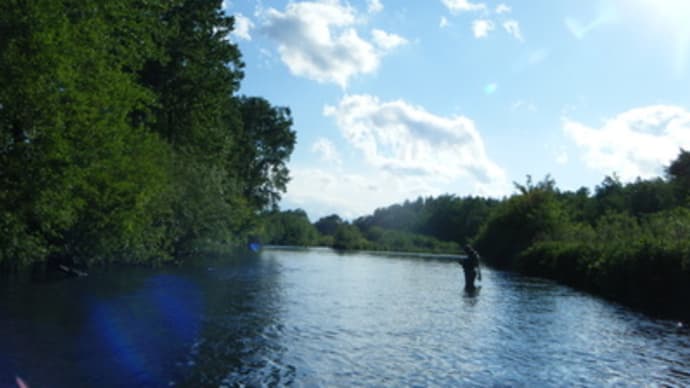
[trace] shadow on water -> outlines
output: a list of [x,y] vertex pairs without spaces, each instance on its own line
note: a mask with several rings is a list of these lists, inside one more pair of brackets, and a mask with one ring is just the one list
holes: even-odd
[[13,386],[17,375],[33,387],[90,386],[164,386],[175,384],[186,386],[219,386],[231,375],[233,381],[249,385],[286,382],[284,371],[272,371],[261,377],[257,372],[268,366],[262,352],[277,353],[271,338],[280,335],[276,312],[281,304],[277,278],[280,274],[279,265],[274,261],[260,259],[256,254],[212,260],[204,260],[182,268],[151,269],[125,268],[92,274],[88,277],[34,282],[18,281],[4,287],[0,296],[0,380],[0,386]]
[[86,278],[77,278],[12,286],[13,290],[0,298],[0,309],[2,313],[0,353],[8,355],[9,361],[0,365],[3,381],[13,381],[15,374],[20,376],[31,386],[98,386],[104,384],[112,386],[141,385],[156,385],[166,380],[175,357],[193,337],[198,328],[198,318],[202,305],[200,292],[194,280],[179,275],[150,270],[131,269],[91,275]]

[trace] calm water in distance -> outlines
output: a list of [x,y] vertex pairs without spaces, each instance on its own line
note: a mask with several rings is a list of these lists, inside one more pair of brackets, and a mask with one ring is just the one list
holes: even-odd
[[656,319],[551,282],[483,268],[482,288],[472,296],[464,292],[461,267],[451,259],[353,253],[339,254],[327,249],[266,249],[259,255],[205,261],[192,266],[164,270],[118,269],[83,278],[30,284],[9,281],[0,286],[0,387],[13,386],[18,375],[32,387],[89,387],[322,386],[690,386],[690,329],[678,322]]

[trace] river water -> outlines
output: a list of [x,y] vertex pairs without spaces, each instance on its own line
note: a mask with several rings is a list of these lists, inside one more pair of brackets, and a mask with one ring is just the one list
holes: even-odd
[[17,375],[31,387],[242,386],[598,386],[690,386],[690,329],[678,322],[653,318],[551,282],[483,268],[482,289],[471,295],[464,292],[461,267],[451,259],[353,253],[340,254],[326,249],[268,249],[259,254],[200,261],[194,265],[159,270],[119,269],[61,281],[33,283],[7,281],[0,288],[0,387],[15,385]]

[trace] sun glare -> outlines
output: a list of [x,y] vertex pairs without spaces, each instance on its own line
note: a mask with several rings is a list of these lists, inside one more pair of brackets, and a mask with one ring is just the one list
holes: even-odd
[[643,28],[654,35],[661,34],[666,41],[670,49],[673,50],[675,74],[681,76],[687,73],[688,56],[690,53],[690,19],[690,1],[684,0],[637,0],[632,2],[624,1],[619,2],[622,6],[631,5],[637,20],[643,23]]

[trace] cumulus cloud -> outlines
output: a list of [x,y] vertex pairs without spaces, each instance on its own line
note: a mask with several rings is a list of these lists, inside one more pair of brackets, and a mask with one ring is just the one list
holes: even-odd
[[512,10],[508,5],[501,3],[496,7],[495,12],[498,14],[510,13]]
[[348,142],[363,153],[366,162],[377,169],[405,176],[416,176],[436,179],[447,182],[462,177],[469,178],[486,189],[505,181],[505,173],[487,157],[482,140],[472,120],[461,116],[443,117],[427,112],[424,108],[411,105],[402,100],[383,102],[376,97],[368,95],[347,95],[335,106],[325,106],[324,115],[334,118],[341,132]]
[[368,0],[367,2],[368,6],[367,8],[369,13],[374,14],[382,11],[384,7],[380,0]]
[[449,22],[447,18],[444,16],[443,15],[440,19],[439,26],[440,28],[444,28],[449,26]]
[[[310,166],[290,165],[291,179],[282,202],[284,208],[305,208],[313,221],[334,212],[349,219],[371,213],[377,208],[419,197],[435,196],[449,192],[495,196],[506,195],[512,191],[512,186],[501,169],[487,157],[481,137],[472,120],[461,116],[446,117],[435,115],[418,106],[399,100],[386,102],[369,95],[346,95],[335,106],[324,106],[324,115],[333,118],[347,143],[362,155],[362,163],[370,168],[360,168],[354,173],[347,164]],[[311,149],[325,160],[336,160],[337,149],[329,139],[321,138],[315,141]]]
[[[495,29],[496,24],[502,26],[505,31],[519,41],[524,42],[524,38],[518,21],[513,19],[508,19],[509,15],[512,11],[511,7],[503,3],[499,4],[494,9],[489,9],[485,3],[473,3],[468,0],[442,0],[442,2],[449,10],[455,14],[462,12],[477,11],[482,11],[481,16],[476,19],[472,22],[472,31],[475,38],[486,38],[490,32]],[[442,28],[448,25],[447,18],[441,17],[440,27]]]
[[478,19],[473,22],[472,26],[472,30],[475,38],[484,38],[488,36],[488,33],[494,29],[494,24],[492,21],[485,19]]
[[333,171],[322,168],[291,166],[291,180],[288,185],[288,189],[283,198],[282,207],[302,208],[307,210],[310,217],[314,220],[327,215],[336,213],[347,219],[352,219],[362,215],[371,214],[375,209],[422,196],[426,197],[439,195],[445,192],[440,186],[421,177],[411,176],[400,176],[384,171],[370,171],[362,173],[350,173],[339,171]]
[[514,37],[516,39],[522,42],[524,41],[524,39],[521,32],[520,27],[518,22],[514,20],[508,20],[503,23],[503,27],[507,33]]
[[247,17],[240,13],[234,15],[235,22],[233,32],[232,30],[231,35],[239,39],[250,41],[251,39],[250,31],[254,28],[254,23]]
[[311,151],[319,154],[322,160],[328,162],[332,162],[339,165],[342,163],[340,155],[335,146],[331,141],[325,138],[319,138],[312,144]]
[[[260,12],[264,22],[263,31],[278,44],[278,49],[281,59],[293,74],[323,83],[334,83],[346,88],[350,78],[356,75],[371,73],[377,69],[382,57],[390,50],[386,47],[378,46],[360,37],[355,27],[358,23],[358,16],[355,9],[339,0],[325,0],[317,2],[290,2],[282,12],[273,8]],[[381,31],[389,39],[384,42],[396,46],[400,44],[401,37]]]
[[442,0],[442,2],[451,12],[455,13],[473,11],[487,11],[487,6],[483,3],[473,3],[468,0]]
[[396,47],[403,45],[407,43],[406,39],[398,35],[386,32],[378,29],[372,30],[372,35],[374,43],[379,47],[385,50],[390,50]]
[[638,177],[646,178],[660,175],[666,165],[677,156],[680,147],[690,148],[690,112],[681,107],[660,105],[632,109],[604,122],[600,128],[593,128],[567,118],[563,119],[563,131],[584,151],[583,159],[587,166],[607,173],[616,172],[623,180],[632,180]]

